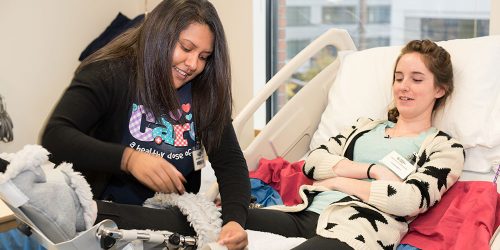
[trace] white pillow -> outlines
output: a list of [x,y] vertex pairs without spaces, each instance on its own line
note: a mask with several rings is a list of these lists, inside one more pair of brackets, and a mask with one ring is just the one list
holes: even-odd
[[[491,163],[500,161],[500,67],[500,35],[476,38],[451,40],[437,43],[450,53],[453,65],[455,89],[453,94],[442,111],[436,114],[434,125],[438,128],[458,139],[465,146],[467,155],[465,169],[480,172],[489,172]],[[310,147],[315,148],[339,132],[345,127],[353,124],[357,118],[364,116],[376,119],[380,118],[387,119],[387,111],[392,101],[392,77],[395,61],[400,52],[402,46],[389,46],[352,52],[343,59],[341,68],[329,93],[327,106],[322,116],[318,129],[313,136]]]

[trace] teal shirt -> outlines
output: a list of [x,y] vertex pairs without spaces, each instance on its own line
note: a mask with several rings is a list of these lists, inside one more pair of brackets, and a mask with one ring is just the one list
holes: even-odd
[[[373,129],[357,139],[354,149],[353,157],[355,162],[372,163],[382,164],[379,161],[388,154],[393,151],[395,151],[407,159],[410,160],[414,154],[418,153],[421,145],[427,135],[437,131],[437,129],[432,127],[416,136],[410,137],[405,137],[385,138],[385,129],[394,127],[395,123],[388,121],[380,124]],[[307,210],[320,213],[329,205],[333,202],[337,201],[347,196],[345,193],[337,191],[326,191],[318,194],[313,200]]]

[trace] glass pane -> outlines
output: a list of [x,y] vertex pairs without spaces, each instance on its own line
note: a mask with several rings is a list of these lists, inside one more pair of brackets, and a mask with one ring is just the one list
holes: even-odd
[[309,25],[310,23],[310,7],[297,6],[293,6],[291,7],[287,7],[286,10],[286,20],[287,26],[300,26]]
[[334,61],[337,55],[337,49],[333,46],[328,46],[318,51],[309,61],[308,61],[299,68],[298,71],[293,74],[280,89],[276,92],[274,105],[273,110],[278,110],[285,105],[287,101],[291,99],[295,94],[299,92],[301,88],[305,85],[312,79],[324,68]]
[[488,35],[489,25],[489,20],[452,19],[422,18],[420,22],[421,22],[420,29],[422,33],[422,36],[437,41],[453,39],[463,38]]
[[355,24],[357,23],[357,19],[356,8],[355,6],[326,6],[322,8],[322,19],[324,24]]
[[368,6],[367,9],[367,23],[374,24],[386,24],[390,23],[391,11],[390,5],[385,5],[381,6],[377,5],[378,6]]
[[[312,41],[327,30],[331,28],[340,28],[348,31],[359,50],[380,46],[401,45],[413,39],[430,39],[436,41],[483,36],[488,35],[491,0],[422,0],[416,1],[408,0],[270,0],[274,2],[276,7],[272,13],[276,16],[270,20],[277,20],[272,25],[277,35],[273,37],[270,43],[275,55],[274,61],[270,62],[272,72],[276,73],[285,64]],[[319,55],[296,73],[288,82],[285,87],[280,88],[271,100],[271,117],[318,72],[322,66],[337,54],[335,48],[329,48],[330,59],[324,59]]]

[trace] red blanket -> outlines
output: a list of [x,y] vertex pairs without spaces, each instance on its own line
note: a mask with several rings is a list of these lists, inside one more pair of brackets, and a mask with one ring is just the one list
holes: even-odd
[[304,161],[295,162],[290,164],[290,163],[282,158],[278,158],[271,160],[261,158],[257,170],[249,172],[250,177],[259,179],[271,186],[280,194],[283,204],[288,205],[294,205],[302,202],[298,191],[300,186],[304,184],[312,184],[312,180],[308,179],[302,172],[302,166]]
[[489,249],[489,241],[496,229],[500,223],[500,194],[498,194],[496,185],[491,182],[479,181],[459,181],[447,191],[440,202],[426,212],[415,219],[410,225],[408,234],[402,239],[401,244],[408,244],[421,249],[472,249],[476,250]]

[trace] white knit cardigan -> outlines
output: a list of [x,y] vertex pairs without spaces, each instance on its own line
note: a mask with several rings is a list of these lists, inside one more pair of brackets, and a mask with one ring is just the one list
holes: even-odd
[[[371,188],[368,202],[364,202],[355,196],[349,196],[328,206],[319,217],[316,233],[324,237],[335,238],[347,243],[355,249],[370,249],[396,249],[402,237],[407,233],[408,225],[417,215],[426,211],[441,200],[442,195],[457,181],[462,171],[465,157],[463,146],[457,141],[442,131],[438,131],[427,136],[420,147],[418,154],[419,158],[415,160],[416,171],[411,174],[402,182],[375,180],[371,182]],[[346,158],[346,150],[361,134],[374,128],[383,121],[376,121],[366,118],[360,118],[355,125],[347,129],[337,136],[330,138],[327,143],[311,151],[305,161],[303,168],[304,173],[311,179],[320,180],[335,177],[332,168],[339,161]],[[290,212],[303,210],[308,207],[311,196],[327,189],[323,187],[305,185],[300,188],[300,195],[304,202],[295,206],[273,206],[268,208]]]

